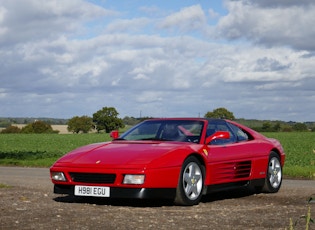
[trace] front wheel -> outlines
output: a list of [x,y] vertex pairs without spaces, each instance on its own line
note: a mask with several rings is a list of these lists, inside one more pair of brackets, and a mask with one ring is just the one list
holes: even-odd
[[195,205],[199,203],[201,199],[204,186],[204,168],[196,157],[190,155],[184,162],[181,171],[178,186],[176,192],[175,203],[179,205]]
[[263,185],[262,191],[265,192],[270,193],[274,193],[278,192],[281,186],[282,180],[282,167],[281,165],[279,156],[275,152],[271,152],[269,158],[268,166],[267,169],[267,173],[264,186]]

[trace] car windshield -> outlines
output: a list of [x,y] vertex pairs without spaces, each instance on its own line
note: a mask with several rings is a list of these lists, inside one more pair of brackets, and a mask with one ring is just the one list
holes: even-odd
[[119,139],[128,140],[152,140],[173,141],[177,141],[188,142],[199,143],[204,123],[205,122],[193,120],[148,120],[141,123],[124,133]]

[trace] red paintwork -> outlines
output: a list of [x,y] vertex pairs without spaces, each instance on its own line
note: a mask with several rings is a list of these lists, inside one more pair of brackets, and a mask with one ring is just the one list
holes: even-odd
[[[117,175],[114,184],[107,185],[102,184],[101,186],[123,187],[136,188],[176,188],[178,184],[179,176],[182,165],[185,159],[192,154],[198,156],[203,162],[206,172],[205,185],[211,185],[264,178],[266,177],[266,173],[269,155],[272,150],[276,151],[279,155],[282,166],[284,165],[285,155],[280,143],[276,140],[267,138],[260,134],[242,125],[236,123],[232,121],[227,121],[247,131],[253,138],[253,140],[225,145],[206,145],[206,130],[203,130],[199,144],[186,142],[141,141],[116,141],[93,144],[76,149],[59,159],[50,169],[51,172],[64,172],[68,182],[52,181],[55,184],[75,185],[85,183],[74,183],[67,172],[112,173]],[[141,185],[123,185],[122,183],[124,174],[145,174],[145,183]],[[202,120],[207,124],[208,120],[196,118],[195,120]],[[225,136],[224,132],[218,134]],[[87,184],[90,185],[99,185],[97,184]]]

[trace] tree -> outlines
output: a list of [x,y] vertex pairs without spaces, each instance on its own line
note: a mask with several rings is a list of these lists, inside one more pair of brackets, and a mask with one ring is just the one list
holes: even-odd
[[271,132],[272,130],[272,126],[270,122],[264,122],[262,126],[262,131],[267,132]]
[[293,129],[296,131],[307,131],[308,130],[306,124],[302,123],[297,123],[293,125]]
[[274,126],[273,129],[275,132],[279,132],[281,129],[281,125],[278,121]]
[[10,125],[10,126],[2,130],[1,133],[5,133],[7,134],[11,133],[9,134],[16,133],[20,133],[21,131],[21,129],[16,126],[14,126]]
[[87,133],[93,129],[93,120],[92,118],[87,116],[83,116],[79,117],[80,116],[76,116],[72,118],[67,122],[68,128],[67,126],[68,131],[75,133],[84,132],[82,133]]
[[22,128],[21,133],[57,133],[60,131],[54,131],[51,126],[51,125],[46,123],[42,121],[36,121],[34,122],[29,124]]
[[95,123],[97,131],[99,132],[101,130],[105,130],[106,133],[108,133],[113,130],[120,128],[123,128],[124,126],[122,119],[118,118],[119,113],[117,112],[115,108],[111,107],[103,107],[102,109],[93,114],[93,122]]
[[139,119],[132,117],[127,116],[123,118],[123,122],[125,125],[129,125],[133,126],[139,123],[140,122]]
[[218,108],[212,111],[213,112],[208,112],[205,114],[205,118],[222,118],[231,120],[235,119],[235,118],[232,112],[229,111],[225,108],[221,108],[223,107],[219,108]]

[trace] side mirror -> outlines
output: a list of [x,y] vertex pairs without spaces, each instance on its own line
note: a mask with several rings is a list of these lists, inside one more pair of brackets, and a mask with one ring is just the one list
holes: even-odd
[[113,139],[117,139],[119,136],[119,131],[118,130],[114,130],[110,132],[110,137]]
[[212,135],[206,138],[206,144],[208,144],[212,141],[218,139],[229,139],[230,137],[230,133],[227,131],[218,131],[216,132]]

